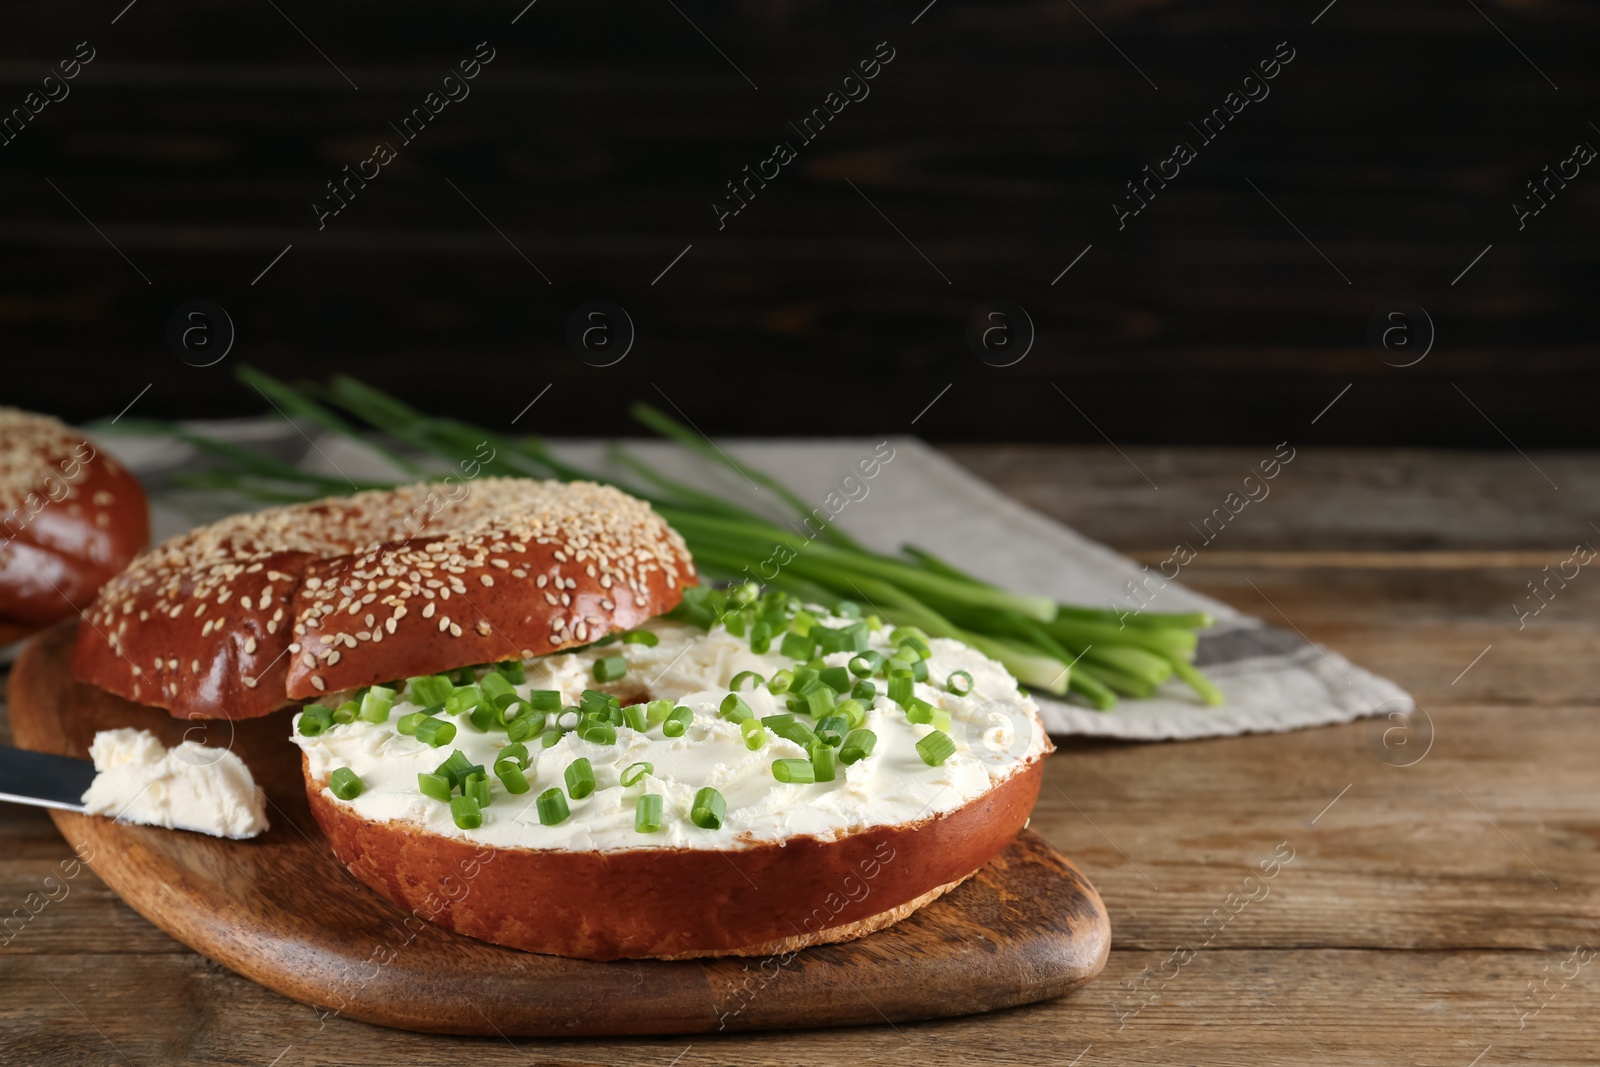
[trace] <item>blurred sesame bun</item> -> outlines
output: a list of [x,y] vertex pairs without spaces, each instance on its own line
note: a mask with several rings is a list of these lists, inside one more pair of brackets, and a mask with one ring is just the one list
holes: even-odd
[[140,557],[104,588],[78,634],[73,671],[77,678],[139,703],[161,706],[177,717],[250,718],[327,693],[480,663],[528,658],[582,645],[672,609],[697,576],[683,541],[648,505],[609,486],[481,477],[456,501],[428,483],[237,515],[170,539]]
[[146,497],[134,476],[75,430],[50,417],[0,407],[0,531],[0,643],[17,640],[49,624],[88,608],[97,590],[146,546],[149,531]]

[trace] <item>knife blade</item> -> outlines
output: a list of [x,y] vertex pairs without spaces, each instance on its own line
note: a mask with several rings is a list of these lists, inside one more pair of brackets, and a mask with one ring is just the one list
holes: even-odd
[[97,773],[91,761],[26,750],[0,747],[0,801],[79,812],[84,812],[82,798]]

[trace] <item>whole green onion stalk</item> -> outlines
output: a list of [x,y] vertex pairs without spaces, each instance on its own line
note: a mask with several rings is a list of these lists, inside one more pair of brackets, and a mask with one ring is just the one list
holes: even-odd
[[[1221,704],[1223,696],[1193,664],[1198,630],[1213,624],[1207,613],[1134,613],[1057,603],[1047,597],[1013,592],[980,580],[928,552],[906,544],[897,556],[868,550],[828,522],[817,525],[818,512],[773,477],[734,460],[694,430],[643,402],[631,407],[636,420],[710,462],[731,466],[817,532],[810,538],[745,507],[674,480],[617,446],[610,456],[637,484],[611,478],[567,464],[535,437],[508,437],[459,420],[430,416],[356,379],[338,375],[326,385],[285,383],[245,366],[237,374],[286,414],[374,448],[414,480],[441,476],[418,465],[416,454],[442,458],[455,468],[464,457],[475,457],[471,474],[582,480],[610,484],[648,502],[683,536],[699,568],[709,577],[766,585],[834,609],[846,604],[865,608],[892,623],[963,641],[1002,663],[1020,682],[1034,689],[1075,698],[1104,712],[1115,707],[1119,697],[1148,698],[1171,678],[1187,685],[1207,704]],[[231,490],[258,501],[281,503],[346,493],[350,482],[299,470],[293,465],[168,422],[122,420],[120,428],[171,436],[198,448],[215,462],[208,470],[182,479],[190,487]],[[356,488],[389,488],[402,483],[367,481]]]

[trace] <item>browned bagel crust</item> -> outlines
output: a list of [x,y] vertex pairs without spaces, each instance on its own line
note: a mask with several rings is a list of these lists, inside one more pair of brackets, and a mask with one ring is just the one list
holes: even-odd
[[12,640],[87,608],[102,585],[125,566],[147,544],[149,533],[147,501],[137,478],[76,431],[51,417],[0,407],[0,582],[0,631]]
[[74,676],[136,702],[162,706],[178,717],[248,718],[266,714],[286,704],[359,686],[497,660],[527,658],[581,645],[670,610],[697,578],[682,538],[643,502],[605,485],[481,477],[459,500],[441,502],[442,487],[423,484],[237,515],[175,537],[141,556],[104,588],[77,639]]
[[490,848],[407,824],[367,821],[309,777],[309,760],[303,757],[310,808],[337,856],[359,879],[402,908],[469,937],[530,951],[597,960],[764,954],[775,944],[793,946],[854,938],[911,913],[905,906],[964,879],[997,855],[1025,825],[1041,787],[1045,758],[1041,753],[984,794],[953,811],[903,825],[871,827],[828,842],[808,836],[732,850],[647,849],[607,852]]

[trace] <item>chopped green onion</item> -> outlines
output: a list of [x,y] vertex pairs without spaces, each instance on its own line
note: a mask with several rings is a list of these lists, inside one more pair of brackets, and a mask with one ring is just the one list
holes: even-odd
[[500,726],[504,722],[503,717],[499,710],[490,703],[484,703],[474,708],[469,714],[468,719],[474,727],[481,732],[487,732]]
[[651,631],[642,629],[625,632],[621,638],[622,643],[642,645],[648,647],[656,647],[659,643],[659,636]]
[[876,685],[871,680],[863,679],[855,684],[851,691],[851,698],[870,704],[875,698],[877,693]]
[[857,622],[844,627],[834,628],[819,626],[812,629],[811,634],[816,640],[819,653],[825,655],[842,651],[861,652],[867,649],[868,633],[865,622]]
[[[579,707],[583,713],[604,712],[609,721],[611,712],[615,711],[619,713],[621,706],[620,698],[612,694],[603,691],[591,689],[585,689],[580,696]],[[621,723],[620,714],[614,722]]]
[[845,738],[839,753],[840,761],[847,765],[855,763],[870,756],[878,739],[873,731],[863,728],[853,729]]
[[558,712],[562,706],[562,693],[557,690],[531,690],[526,701],[536,710],[544,712]]
[[305,706],[298,720],[297,729],[300,735],[310,737],[318,736],[325,732],[333,723],[334,711],[320,704],[311,704]]
[[912,673],[908,670],[894,670],[889,673],[887,688],[887,694],[890,700],[897,704],[904,706],[912,697],[914,690],[914,681]]
[[418,784],[420,792],[424,795],[434,799],[448,803],[451,799],[452,787],[449,779],[439,774],[431,774],[423,772],[418,774]]
[[443,702],[445,710],[448,714],[455,715],[465,714],[486,701],[480,686],[475,683],[453,688]]
[[557,744],[566,733],[559,729],[551,729],[545,731],[541,736],[541,748],[550,748]]
[[960,696],[969,695],[972,691],[974,683],[971,674],[963,669],[950,673],[946,680],[946,687],[948,692]]
[[695,825],[705,829],[716,830],[722,826],[726,810],[726,800],[714,787],[703,787],[695,793],[691,809],[690,818]]
[[664,804],[663,796],[659,794],[645,794],[640,796],[636,802],[635,828],[638,833],[654,833],[661,829]]
[[418,740],[434,748],[440,747],[453,741],[457,733],[457,728],[455,724],[446,720],[426,716],[416,724],[414,734]]
[[563,730],[570,731],[577,728],[583,717],[582,712],[576,707],[569,706],[562,709],[556,720],[557,725]]
[[743,721],[739,724],[742,738],[747,749],[752,751],[761,749],[766,743],[766,730],[760,722],[752,718]]
[[363,790],[363,783],[359,776],[348,767],[340,767],[333,771],[329,779],[329,788],[338,799],[346,801],[352,800],[359,796]]
[[478,678],[477,669],[471,666],[465,666],[449,672],[448,676],[453,685],[460,686],[475,684]]
[[515,685],[524,684],[526,680],[525,667],[521,660],[500,661],[494,665],[494,670]]
[[389,717],[395,692],[393,689],[372,685],[361,698],[359,715],[363,720],[376,723],[386,722]]
[[620,781],[623,786],[630,787],[640,782],[645,775],[653,774],[654,770],[653,764],[646,762],[637,762],[628,766],[621,772]]
[[774,695],[780,695],[788,691],[793,682],[794,672],[787,669],[779,669],[767,684],[768,691]]
[[836,707],[835,691],[827,685],[821,685],[804,695],[807,711],[811,716],[820,718],[834,711]]
[[425,712],[415,712],[401,716],[396,725],[397,732],[404,736],[414,736],[417,725],[422,720],[431,717]]
[[934,705],[922,699],[913,697],[905,703],[904,708],[908,722],[919,724],[926,724],[931,722]]
[[475,829],[481,826],[483,821],[481,807],[477,800],[470,796],[456,796],[450,800],[451,811],[454,822],[460,829]]
[[484,675],[478,683],[480,690],[489,703],[499,707],[502,700],[508,701],[516,698],[516,694],[509,680],[497,672],[491,672]]
[[450,756],[434,770],[434,774],[446,778],[452,789],[460,788],[466,774],[473,770],[474,766],[465,754],[458,750],[453,750]]
[[631,729],[642,732],[648,728],[648,714],[646,706],[642,703],[627,706],[623,710],[624,724]]
[[752,652],[758,655],[766,654],[770,649],[772,633],[772,626],[764,620],[755,622],[750,629],[750,647]]
[[911,666],[914,681],[919,682],[927,682],[929,677],[928,661],[925,659],[920,659],[913,662]]
[[753,718],[753,713],[747,703],[736,693],[730,692],[722,701],[720,707],[721,717],[739,725]]
[[596,680],[604,683],[616,681],[625,676],[627,672],[627,663],[624,657],[620,655],[613,655],[596,660],[593,666],[593,675]]
[[529,753],[525,745],[521,743],[512,743],[501,748],[497,754],[496,760],[515,760],[521,768],[526,769],[530,761]]
[[480,769],[467,774],[463,782],[463,795],[471,797],[476,800],[480,809],[489,806],[491,800],[490,787],[487,774],[483,773]]
[[807,747],[816,741],[817,737],[810,727],[791,716],[765,716],[761,721],[762,725],[775,734],[802,746]]
[[596,783],[591,762],[586,758],[580,757],[569,764],[564,773],[568,794],[574,799],[581,799],[591,794],[594,790]]
[[816,642],[812,637],[792,631],[785,634],[780,644],[780,652],[782,656],[801,661],[809,660],[816,652]]
[[842,694],[848,692],[851,686],[851,678],[848,670],[844,667],[823,668],[819,673],[820,680],[837,693]]
[[851,658],[847,665],[850,673],[860,678],[869,678],[876,674],[882,667],[885,661],[884,657],[880,653],[869,650],[862,652]]
[[931,654],[931,649],[928,643],[928,635],[922,630],[915,626],[902,626],[893,631],[890,636],[892,642],[899,646],[909,645],[916,650],[920,658],[928,658]]
[[540,822],[544,825],[557,825],[569,817],[570,813],[566,798],[558,788],[550,788],[541,793],[536,799],[536,807]]
[[861,618],[862,609],[856,602],[848,600],[841,600],[835,605],[834,610],[837,615],[857,619]]
[[777,759],[770,766],[777,781],[789,784],[810,784],[815,782],[815,772],[809,759]]
[[663,724],[663,732],[665,736],[670,737],[682,736],[694,718],[691,710],[685,707],[679,706],[670,713]]
[[615,744],[617,737],[616,727],[608,723],[590,719],[580,723],[577,732],[581,739],[595,744],[606,745]]
[[761,675],[753,671],[742,671],[733,676],[728,687],[735,692],[740,690],[744,681],[750,680],[752,689],[763,684],[765,680]]
[[652,700],[646,705],[647,713],[646,719],[647,727],[653,727],[662,724],[671,713],[674,707],[673,702],[668,700]]
[[346,701],[335,708],[331,717],[334,724],[346,724],[354,721],[359,712],[359,704],[354,701]]
[[810,747],[809,753],[815,782],[830,782],[836,779],[836,769],[838,757],[833,747],[820,742]]
[[515,760],[507,759],[501,759],[494,763],[494,772],[508,792],[512,794],[523,794],[529,791],[530,785],[521,766]]
[[815,729],[816,736],[828,746],[836,747],[842,744],[844,735],[848,732],[852,725],[848,718],[836,714],[825,717],[817,725]]
[[451,695],[454,688],[449,679],[438,675],[429,675],[407,678],[406,686],[410,701],[420,706],[429,706],[437,704],[444,704]]
[[835,710],[835,715],[846,718],[848,727],[852,729],[862,726],[866,719],[866,705],[861,699],[852,698],[839,702]]
[[947,760],[956,750],[956,745],[953,739],[943,731],[936,730],[926,735],[916,743],[916,749],[925,763],[931,766],[938,766]]
[[521,703],[517,715],[508,722],[507,730],[509,739],[514,742],[526,741],[543,731],[546,726],[546,713],[531,708],[525,703]]

